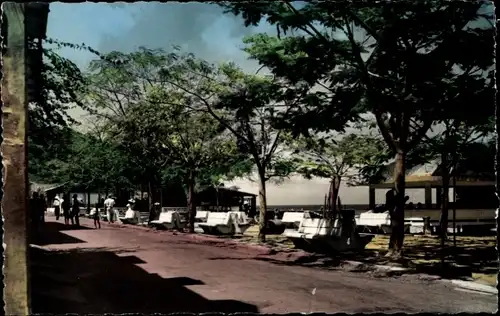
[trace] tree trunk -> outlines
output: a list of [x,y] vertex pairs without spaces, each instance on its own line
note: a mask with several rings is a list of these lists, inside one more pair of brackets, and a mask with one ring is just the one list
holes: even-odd
[[163,187],[161,187],[160,190],[160,202],[159,200],[160,206],[160,210],[163,206]]
[[153,189],[152,184],[150,179],[148,182],[148,201],[147,210],[150,210],[153,202],[152,199],[153,199],[152,192],[153,194]]
[[448,218],[449,196],[449,179],[448,158],[448,154],[445,149],[441,156],[441,167],[442,187],[441,202],[442,200],[440,219],[440,233],[441,255],[441,264],[444,268],[445,256],[445,242],[447,238]]
[[90,213],[90,208],[91,208],[90,204],[90,200],[91,194],[90,192],[87,192],[87,213]]
[[331,212],[329,216],[333,219],[335,219],[337,215],[338,209],[337,205],[338,195],[340,188],[341,179],[339,176],[335,176],[331,181],[330,203]]
[[395,201],[395,207],[393,210],[389,210],[391,219],[391,228],[392,228],[387,256],[400,257],[402,252],[402,248],[404,240],[404,220],[405,214],[404,210],[405,200],[405,156],[406,154],[403,150],[399,150],[396,154],[395,160],[394,177],[394,183],[396,192]]
[[267,220],[266,222],[267,206],[266,193],[266,189],[265,170],[258,170],[259,174],[259,231],[258,238],[259,242],[265,242],[266,238],[266,228]]
[[449,178],[450,180],[448,165],[448,157],[447,153],[441,153],[441,171],[442,181],[441,204],[442,202],[441,208],[440,225],[441,245],[444,246],[444,241],[447,236],[448,219],[449,197]]
[[189,231],[190,233],[194,233],[194,227],[196,212],[195,189],[194,191],[195,181],[194,176],[191,172],[187,180],[187,199],[188,217]]

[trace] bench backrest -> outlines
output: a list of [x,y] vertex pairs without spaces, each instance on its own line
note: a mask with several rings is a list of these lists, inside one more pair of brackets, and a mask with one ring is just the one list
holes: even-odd
[[237,223],[241,224],[246,223],[248,222],[248,218],[245,212],[235,211],[231,211],[227,213],[234,214],[234,218],[235,218]]
[[206,220],[209,215],[210,212],[206,211],[198,211],[196,212],[196,216],[195,218],[197,219]]
[[207,219],[207,224],[212,225],[228,225],[230,221],[230,215],[232,214],[225,212],[210,212]]
[[160,213],[159,220],[161,222],[169,223],[172,222],[172,219],[174,211],[166,211],[168,212],[164,212]]
[[307,218],[302,220],[299,228],[300,233],[308,234],[321,235],[321,236],[330,235],[335,232],[338,228],[338,222],[328,219],[311,218]]
[[424,226],[425,222],[424,218],[420,217],[412,217],[410,218],[405,218],[405,224],[409,224],[413,226]]
[[364,212],[359,215],[358,225],[374,226],[383,225],[390,225],[390,217],[389,212],[379,213],[368,212]]
[[284,212],[283,216],[281,221],[285,223],[292,223],[301,222],[304,218],[304,212]]

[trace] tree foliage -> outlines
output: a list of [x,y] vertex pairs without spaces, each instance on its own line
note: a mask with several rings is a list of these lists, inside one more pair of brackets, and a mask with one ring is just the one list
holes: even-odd
[[[109,127],[106,132],[130,153],[130,157],[140,168],[138,172],[143,180],[147,180],[149,186],[158,187],[169,181],[180,181],[186,185],[191,225],[194,218],[195,206],[194,196],[199,184],[216,183],[220,181],[223,175],[240,175],[245,173],[248,166],[245,155],[240,154],[237,150],[235,139],[222,125],[209,114],[195,107],[200,101],[196,96],[215,92],[220,87],[213,84],[203,84],[189,80],[181,82],[180,78],[188,78],[191,69],[178,66],[197,61],[190,54],[179,56],[177,47],[170,54],[160,49],[153,50],[142,47],[131,53],[110,52],[104,60],[97,60],[91,63],[89,77],[90,87],[88,97],[93,107],[91,112]],[[108,62],[108,60],[121,60],[120,64]],[[212,101],[205,98],[206,103]]]
[[246,51],[279,78],[285,79],[294,84],[300,83],[322,88],[322,102],[318,102],[317,92],[310,94],[314,96],[311,100],[303,99],[310,107],[305,111],[297,111],[295,117],[288,121],[288,127],[306,134],[312,129],[328,131],[332,129],[338,129],[343,121],[337,119],[353,116],[360,111],[368,111],[374,114],[380,131],[387,145],[395,157],[396,165],[394,178],[397,195],[397,207],[391,214],[393,228],[389,248],[389,255],[400,255],[404,237],[404,217],[405,163],[408,152],[418,144],[443,110],[470,111],[470,100],[475,98],[485,72],[491,68],[493,57],[492,27],[481,27],[474,23],[482,14],[479,10],[487,4],[480,2],[468,2],[456,3],[429,1],[389,5],[369,5],[354,3],[338,4],[331,2],[311,1],[299,8],[288,1],[272,3],[223,3],[230,13],[242,15],[247,25],[256,25],[264,18],[279,30],[278,37],[260,34],[248,38]]

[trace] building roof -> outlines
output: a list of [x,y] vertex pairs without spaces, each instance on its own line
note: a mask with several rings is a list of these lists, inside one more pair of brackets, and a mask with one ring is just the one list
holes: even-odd
[[[436,159],[427,163],[418,165],[412,168],[407,169],[405,180],[407,188],[422,188],[430,186],[433,187],[441,187],[442,185],[440,164],[438,159]],[[457,177],[456,182],[457,186],[486,186],[495,185],[495,181],[490,178],[490,175],[484,174],[477,174],[470,170],[462,170],[460,174]],[[385,179],[377,183],[371,183],[369,187],[376,188],[385,188],[392,187],[394,184],[393,176],[395,164],[396,163],[392,162],[386,165],[386,170],[383,175]],[[452,185],[452,179],[450,179],[450,185]]]
[[216,188],[214,187],[208,187],[200,191],[200,194],[204,195],[212,191],[212,192],[218,189],[219,193],[223,193],[222,192],[230,194],[234,196],[245,197],[257,196],[258,195],[252,193],[240,191],[239,188],[235,187],[223,187],[221,186]]
[[66,183],[58,184],[44,184],[32,182],[30,182],[30,191],[34,192],[40,190],[46,192],[51,191],[62,187],[67,184]]

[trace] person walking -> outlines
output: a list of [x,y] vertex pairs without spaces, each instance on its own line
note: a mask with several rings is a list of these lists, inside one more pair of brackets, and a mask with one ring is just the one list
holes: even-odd
[[107,217],[109,223],[113,223],[114,221],[113,219],[114,215],[114,207],[115,201],[114,199],[110,194],[104,202],[105,209]]
[[73,196],[73,200],[71,214],[72,218],[74,218],[75,223],[78,228],[80,226],[79,221],[80,203],[78,200],[77,195],[78,194],[74,194]]
[[40,223],[42,226],[45,222],[45,214],[47,211],[47,202],[44,194],[43,193],[39,193],[38,215],[40,219]]
[[100,219],[99,204],[101,203],[96,203],[95,208],[92,209],[90,213],[90,214],[94,221],[94,226],[97,230],[98,227],[100,230],[101,226],[100,223]]
[[151,222],[152,221],[158,219],[158,215],[159,215],[161,211],[160,207],[160,203],[159,202],[155,202],[151,208],[149,213],[148,226]]
[[61,211],[61,202],[59,197],[57,196],[56,196],[53,203],[55,216],[56,216],[56,220],[59,220],[60,215]]
[[64,196],[62,203],[61,201],[61,205],[63,212],[63,214],[65,225],[69,225],[70,219],[71,221],[71,223],[74,224],[71,215],[71,207],[69,199],[69,196]]

